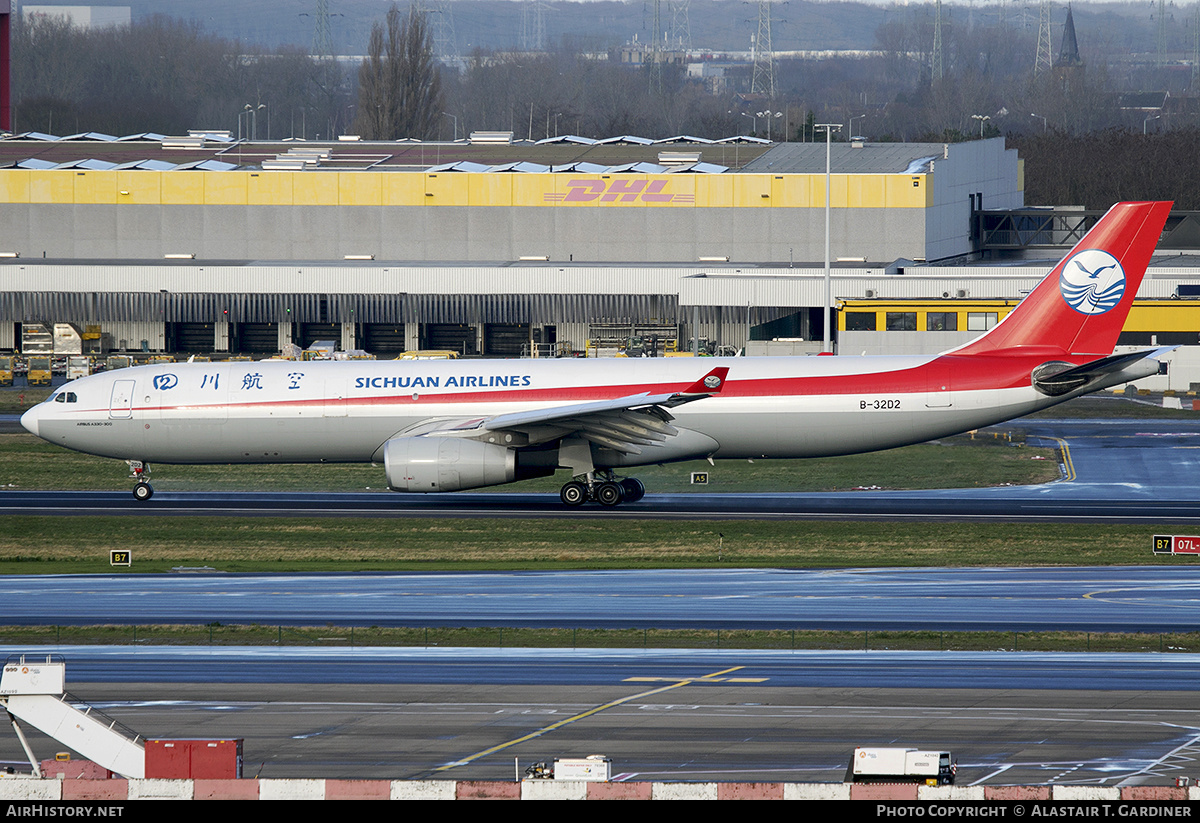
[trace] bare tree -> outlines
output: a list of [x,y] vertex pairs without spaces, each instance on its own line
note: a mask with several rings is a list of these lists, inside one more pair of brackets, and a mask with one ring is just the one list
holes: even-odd
[[327,127],[347,106],[340,72],[333,61],[316,61],[300,49],[279,48],[272,53],[244,49],[241,44],[208,34],[199,24],[155,15],[126,26],[86,30],[55,17],[15,19],[13,29],[13,78],[16,128],[64,133],[93,130],[120,135],[148,131],[179,135],[189,128],[227,128],[238,133],[239,119],[249,104],[257,114],[256,133],[265,137],[273,120],[272,136],[289,133],[306,122],[312,131],[329,132]]
[[386,15],[384,24],[377,23],[372,26],[366,58],[360,69],[358,107],[354,127],[363,138],[371,140],[387,140],[403,138],[429,139],[435,135],[442,106],[442,90],[440,74],[434,60],[432,36],[426,15],[412,7],[404,19],[394,3]]

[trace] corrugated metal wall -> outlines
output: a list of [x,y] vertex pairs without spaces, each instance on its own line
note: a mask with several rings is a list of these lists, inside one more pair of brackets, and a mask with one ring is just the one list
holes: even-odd
[[535,294],[389,294],[216,294],[206,293],[114,294],[57,292],[33,293],[0,292],[0,321],[101,323],[122,321],[268,323],[532,323],[553,325],[606,319],[623,320],[661,319],[670,322],[680,313],[677,295]]

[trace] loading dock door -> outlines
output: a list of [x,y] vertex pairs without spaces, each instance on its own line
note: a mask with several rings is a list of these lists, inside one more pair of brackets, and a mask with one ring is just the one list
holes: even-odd
[[520,357],[528,348],[530,337],[530,324],[487,324],[484,329],[484,356],[503,357]]
[[476,355],[476,327],[458,324],[427,324],[422,326],[422,349],[449,350],[457,352],[461,355]]

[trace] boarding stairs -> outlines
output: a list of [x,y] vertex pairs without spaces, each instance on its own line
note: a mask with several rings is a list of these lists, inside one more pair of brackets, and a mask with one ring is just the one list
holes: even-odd
[[65,690],[65,662],[48,656],[43,660],[20,656],[6,660],[0,680],[0,703],[5,709],[36,776],[41,777],[41,771],[18,721],[22,721],[104,768],[127,778],[142,778],[145,774],[145,755],[143,738],[97,710],[68,695]]

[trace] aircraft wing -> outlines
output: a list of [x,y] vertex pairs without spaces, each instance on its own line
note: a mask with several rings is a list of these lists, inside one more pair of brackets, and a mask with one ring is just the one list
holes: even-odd
[[647,392],[606,400],[553,406],[540,409],[496,415],[492,417],[434,421],[405,433],[410,436],[446,435],[476,439],[492,439],[484,432],[503,432],[516,435],[507,442],[527,446],[576,435],[604,447],[628,454],[641,454],[642,447],[658,444],[679,433],[670,423],[673,418],[668,409],[718,394],[724,385],[729,367],[717,367],[689,386],[679,391],[654,394]]
[[717,367],[687,388],[679,392],[658,394],[642,393],[609,400],[559,406],[525,412],[518,412],[500,415],[487,419],[482,426],[487,430],[505,430],[534,425],[555,424],[568,419],[585,419],[591,416],[650,407],[669,408],[717,394],[723,386],[729,367]]

